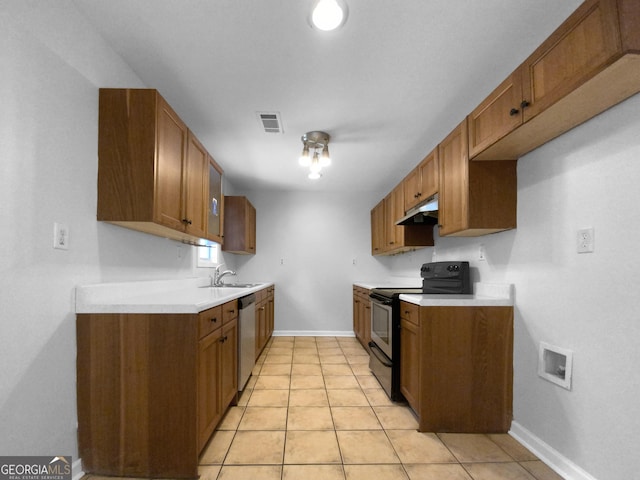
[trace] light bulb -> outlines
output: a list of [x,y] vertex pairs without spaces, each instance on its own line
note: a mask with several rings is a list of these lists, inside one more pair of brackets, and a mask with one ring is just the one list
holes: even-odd
[[311,158],[309,154],[309,149],[307,145],[305,145],[303,149],[303,151],[300,157],[299,158],[299,163],[301,166],[308,167],[311,163]]
[[329,155],[328,147],[329,146],[325,145],[322,151],[322,153],[320,159],[320,165],[323,167],[329,166],[331,163],[331,159]]
[[314,172],[312,171],[308,176],[309,179],[314,180],[319,179],[321,176],[322,175],[318,172]]
[[341,25],[345,17],[345,12],[336,0],[320,0],[318,2],[313,10],[311,18],[313,25],[320,30],[325,31],[330,31],[335,29]]
[[314,154],[313,159],[310,166],[310,170],[315,173],[320,172],[321,168],[322,168],[319,159],[317,152],[315,153]]

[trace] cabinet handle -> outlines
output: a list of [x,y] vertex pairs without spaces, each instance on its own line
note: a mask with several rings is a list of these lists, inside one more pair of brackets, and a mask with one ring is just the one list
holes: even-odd
[[192,223],[192,221],[188,219],[184,218],[183,220],[182,218],[182,223],[189,225],[193,224]]
[[214,317],[210,319],[210,322],[215,323],[217,322],[217,317]]
[[225,335],[225,336],[219,339],[220,344],[221,343],[225,343],[228,338],[229,337]]
[[520,105],[520,106],[522,109],[526,108],[530,106],[530,102],[526,101],[528,100],[523,100]]
[[235,313],[235,309],[231,309],[227,311],[230,313],[233,314]]
[[422,193],[420,192],[417,193],[418,198],[422,196]]
[[510,116],[514,116],[518,114],[520,111],[518,109],[514,108],[512,108],[509,113]]

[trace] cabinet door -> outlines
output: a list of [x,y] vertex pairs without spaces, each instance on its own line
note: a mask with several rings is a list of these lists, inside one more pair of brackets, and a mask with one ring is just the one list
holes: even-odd
[[468,117],[469,139],[469,154],[471,158],[509,133],[523,123],[523,109],[521,104],[523,100],[522,81],[522,69],[518,68],[515,72],[499,85]]
[[439,191],[439,161],[438,150],[436,147],[421,163],[418,168],[420,172],[420,189],[418,193],[419,201],[424,201]]
[[380,201],[371,211],[371,228],[372,250],[372,255],[379,255],[385,252],[385,243],[384,239],[385,235],[384,222],[384,201]]
[[209,164],[208,168],[209,174],[207,206],[207,238],[218,243],[222,244],[223,240],[224,200],[222,192],[222,170],[213,159],[209,156]]
[[183,214],[184,196],[182,176],[182,172],[186,150],[188,131],[186,126],[164,100],[158,95],[157,116],[157,146],[155,168],[155,179],[154,220],[158,223],[174,229],[184,231]]
[[439,146],[440,172],[439,211],[440,234],[445,235],[467,229],[468,221],[469,189],[468,162],[467,124],[466,119],[445,138]]
[[270,287],[269,294],[267,300],[267,341],[271,337],[274,331],[275,315],[275,304],[274,287]]
[[264,347],[266,343],[267,338],[266,309],[266,302],[263,301],[256,304],[256,310],[255,308],[256,316],[256,359],[258,358]]
[[256,211],[254,207],[248,201],[247,210],[247,249],[249,253],[256,254]]
[[524,62],[524,97],[530,104],[524,111],[524,121],[526,122],[575,89],[602,69],[621,49],[616,0],[588,0],[557,30]]
[[394,189],[385,199],[385,214],[384,218],[386,233],[386,251],[392,251],[404,246],[404,227],[395,225],[395,222],[404,216],[404,201],[403,184],[399,183]]
[[237,356],[238,350],[238,324],[237,319],[233,319],[222,327],[221,342],[221,363],[220,381],[221,401],[221,409],[224,411],[229,404],[233,401],[238,390],[238,360]]
[[221,338],[222,328],[217,329],[199,341],[198,372],[198,441],[200,451],[205,445],[222,415],[220,403],[219,379]]
[[195,236],[202,237],[206,237],[207,223],[206,199],[208,195],[208,172],[209,158],[207,152],[195,136],[189,132],[188,138],[187,151],[185,166],[183,173],[184,178],[185,200],[184,216],[183,221],[186,226],[186,232]]
[[420,387],[420,345],[419,326],[401,317],[401,332],[400,387],[401,391],[410,405],[419,417],[420,415],[419,401]]
[[422,180],[420,168],[416,166],[405,178],[403,182],[404,186],[404,208],[405,212],[419,203],[420,199],[419,194]]

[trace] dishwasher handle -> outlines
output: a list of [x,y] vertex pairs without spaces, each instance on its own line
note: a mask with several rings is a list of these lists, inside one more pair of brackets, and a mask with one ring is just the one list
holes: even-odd
[[238,302],[238,306],[239,310],[242,310],[249,307],[251,305],[255,303],[256,299],[255,293],[253,293],[242,297],[240,297]]

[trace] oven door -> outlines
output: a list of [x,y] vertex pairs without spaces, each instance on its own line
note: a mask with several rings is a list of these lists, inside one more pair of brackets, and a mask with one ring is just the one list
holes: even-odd
[[392,300],[388,298],[371,294],[371,339],[381,351],[385,353],[388,358],[393,360],[392,349],[393,340],[392,319]]

